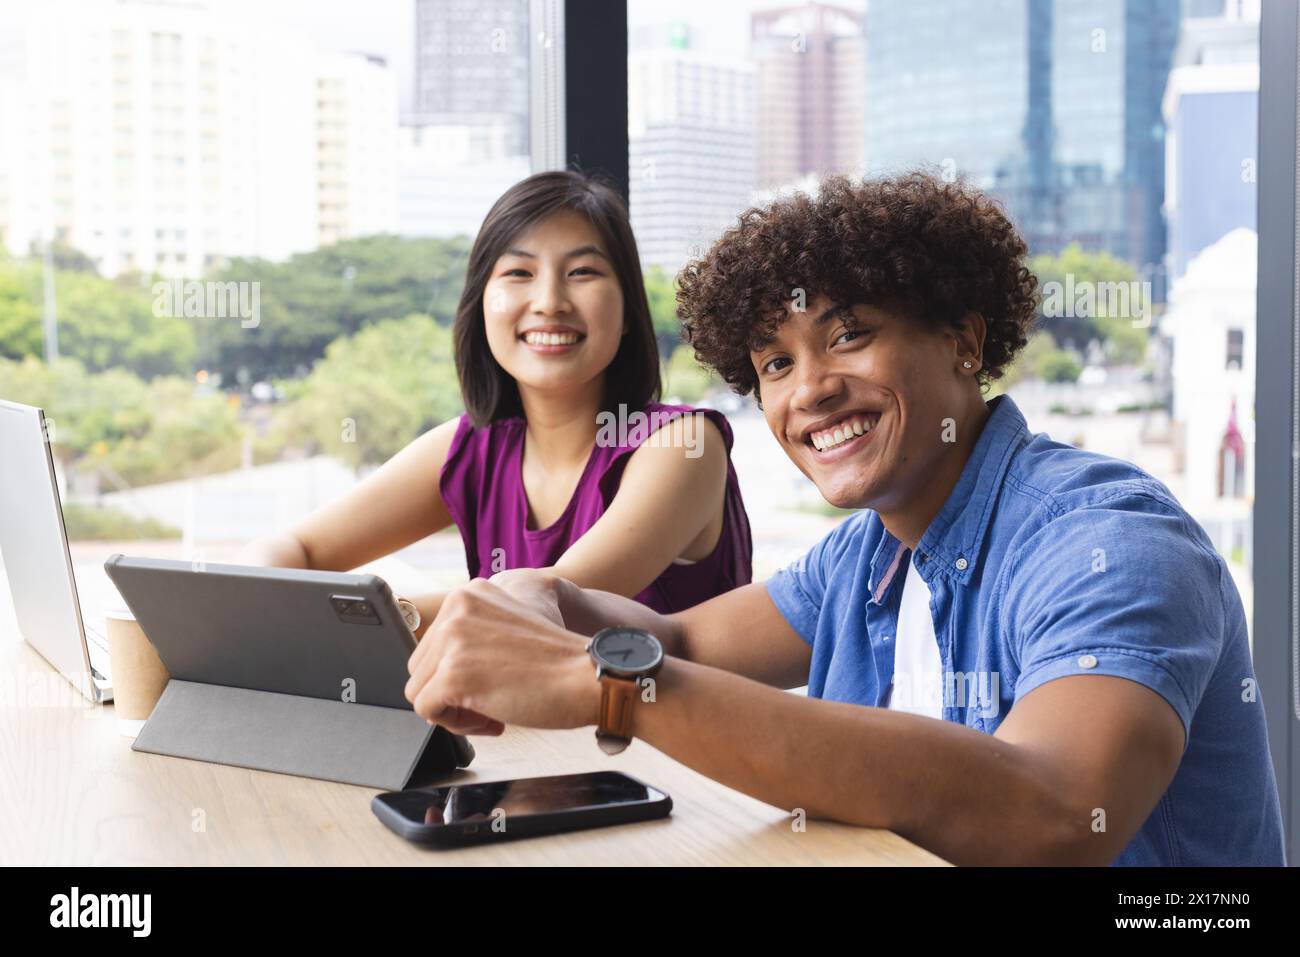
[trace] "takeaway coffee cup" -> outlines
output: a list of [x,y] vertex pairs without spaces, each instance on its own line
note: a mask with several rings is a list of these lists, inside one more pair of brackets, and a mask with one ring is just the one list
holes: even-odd
[[114,707],[120,734],[134,738],[143,726],[166,687],[170,676],[157,653],[130,611],[124,608],[111,608],[104,611],[108,639]]

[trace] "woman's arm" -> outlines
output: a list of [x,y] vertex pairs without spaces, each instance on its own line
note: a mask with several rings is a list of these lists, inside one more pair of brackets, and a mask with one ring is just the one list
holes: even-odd
[[[452,419],[421,435],[348,492],[305,517],[291,529],[249,542],[235,560],[241,563],[346,571],[389,554],[453,523],[439,490],[438,480],[459,422]],[[437,610],[422,596],[425,606]]]
[[260,537],[247,543],[236,556],[234,560],[237,564],[292,568],[310,568],[305,548],[295,534],[289,531],[280,531]]
[[717,427],[701,414],[688,424],[684,415],[664,425],[631,455],[620,480],[619,490],[602,517],[551,566],[554,573],[582,586],[632,597],[650,585],[676,558],[704,558],[713,550],[721,533],[728,464],[726,445]]

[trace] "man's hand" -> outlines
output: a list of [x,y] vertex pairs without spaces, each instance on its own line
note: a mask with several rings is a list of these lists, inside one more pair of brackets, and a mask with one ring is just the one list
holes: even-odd
[[510,569],[491,576],[490,582],[507,592],[511,596],[557,625],[564,627],[565,623],[560,607],[559,588],[563,580],[548,569]]
[[446,596],[434,621],[408,662],[409,680],[404,693],[419,715],[455,733],[497,735],[507,723],[539,728],[574,728],[597,723],[600,689],[583,637],[568,631],[543,614],[486,580],[476,579]]

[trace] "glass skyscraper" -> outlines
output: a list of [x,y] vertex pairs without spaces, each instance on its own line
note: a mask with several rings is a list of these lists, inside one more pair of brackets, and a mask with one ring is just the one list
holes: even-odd
[[414,115],[407,119],[413,125],[456,125],[472,127],[501,129],[505,156],[529,154],[529,10],[527,0],[415,0],[416,42]]
[[905,0],[871,0],[866,18],[867,105],[865,147],[868,170],[878,174],[926,164],[944,175],[961,174],[1000,197],[1035,252],[1056,252],[1075,240],[1091,250],[1106,250],[1140,267],[1160,264],[1166,247],[1162,215],[1164,151],[1161,100],[1177,36],[1181,0],[940,0],[919,4]]

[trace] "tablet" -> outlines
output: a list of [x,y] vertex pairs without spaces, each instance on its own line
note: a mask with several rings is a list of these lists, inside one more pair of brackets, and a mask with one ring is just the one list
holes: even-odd
[[408,679],[407,662],[416,645],[387,583],[375,575],[136,558],[114,554],[104,567],[172,677],[188,681],[411,710],[403,692]]

